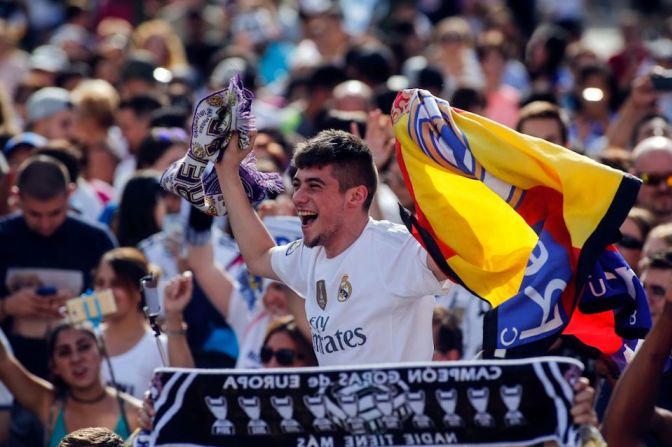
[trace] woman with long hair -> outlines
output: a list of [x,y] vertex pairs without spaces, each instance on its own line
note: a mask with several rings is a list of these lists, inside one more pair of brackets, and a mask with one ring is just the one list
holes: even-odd
[[[96,290],[111,289],[116,305],[116,312],[106,316],[102,325],[103,338],[113,371],[104,364],[103,377],[109,383],[116,382],[123,390],[136,397],[141,397],[149,385],[154,369],[164,364],[154,334],[147,321],[143,312],[144,300],[140,284],[141,279],[150,274],[150,266],[141,251],[131,247],[120,247],[103,254],[94,276],[94,283]],[[182,319],[182,312],[188,303],[192,291],[191,274],[179,276],[169,282],[164,291],[165,324],[164,329],[167,336],[158,338],[163,348],[168,354],[168,362],[170,366],[193,367],[193,361],[186,339],[186,327]]]
[[65,323],[55,327],[51,332],[48,342],[49,365],[52,378],[51,383],[31,374],[10,354],[0,344],[0,379],[23,406],[36,415],[45,428],[45,446],[57,446],[61,439],[69,432],[81,428],[95,426],[107,427],[125,439],[137,428],[140,403],[137,399],[103,385],[101,378],[101,365],[103,358],[103,353],[92,330],[88,326],[80,325],[76,326]]
[[116,220],[113,226],[120,246],[125,247],[134,247],[142,240],[160,231],[166,211],[166,205],[164,200],[166,193],[161,187],[159,181],[159,173],[155,171],[140,171],[132,176],[124,188],[116,215]]

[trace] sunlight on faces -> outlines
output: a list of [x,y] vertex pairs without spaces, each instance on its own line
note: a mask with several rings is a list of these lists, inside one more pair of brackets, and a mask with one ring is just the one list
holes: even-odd
[[106,316],[105,319],[114,321],[122,319],[130,313],[138,311],[138,307],[141,299],[140,290],[131,288],[118,278],[110,264],[102,261],[96,271],[94,281],[95,291],[97,292],[108,289],[111,289],[114,297],[117,310],[112,314]]
[[100,383],[99,375],[102,356],[91,333],[73,328],[69,328],[61,331],[57,336],[50,362],[53,373],[71,388],[88,388]]
[[[672,212],[672,188],[663,181],[656,185],[650,184],[642,184],[637,198],[638,204],[659,216]],[[652,150],[639,156],[635,161],[635,168],[637,175],[647,174],[652,177],[672,175],[672,151],[662,150]]]
[[339,182],[333,175],[331,166],[308,168],[298,170],[293,180],[294,192],[292,198],[298,214],[301,220],[301,226],[304,239],[304,244],[308,247],[327,246],[334,240],[343,226],[346,193],[339,192]]
[[23,195],[19,194],[20,200],[20,206],[27,226],[33,231],[44,237],[48,237],[52,235],[62,226],[66,219],[69,206],[68,200],[69,196],[66,192],[44,201],[36,199],[28,195]]

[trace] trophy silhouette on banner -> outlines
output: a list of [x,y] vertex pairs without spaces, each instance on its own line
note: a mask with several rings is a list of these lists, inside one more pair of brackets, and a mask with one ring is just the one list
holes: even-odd
[[303,428],[293,417],[293,401],[291,396],[281,397],[271,396],[271,404],[282,418],[280,425],[281,431],[286,434],[303,432]]
[[257,397],[245,398],[241,396],[238,400],[240,406],[250,419],[248,426],[248,434],[253,435],[263,435],[270,434],[270,430],[268,424],[264,421],[260,419],[261,407],[260,399]]
[[314,416],[313,425],[314,429],[318,432],[334,431],[334,426],[330,420],[326,416],[326,405],[324,395],[312,396],[305,395],[303,399],[305,405]]
[[494,427],[494,418],[486,411],[487,409],[489,397],[489,389],[485,387],[481,389],[468,388],[467,393],[469,401],[477,413],[474,417],[475,424],[482,427]]
[[235,435],[235,427],[232,422],[226,419],[228,410],[228,402],[224,396],[217,397],[205,396],[205,402],[211,412],[216,419],[211,428],[211,435]]
[[366,430],[363,419],[358,416],[359,410],[359,400],[356,394],[350,394],[348,395],[342,394],[337,396],[340,405],[343,410],[348,416],[345,422],[346,430],[351,434],[365,434]]
[[503,385],[500,388],[500,395],[508,411],[505,415],[505,422],[506,426],[517,426],[524,425],[526,422],[524,416],[519,410],[520,403],[522,398],[522,386],[520,384],[510,387]]
[[462,418],[455,413],[457,402],[457,392],[454,388],[447,391],[438,390],[438,388],[435,393],[437,401],[445,413],[443,420],[444,425],[449,428],[464,427],[464,422]]
[[383,415],[381,419],[384,428],[393,430],[402,428],[399,418],[393,413],[394,409],[394,397],[391,392],[384,392],[380,391],[373,394],[374,401],[376,406]]
[[425,404],[425,395],[423,390],[415,392],[406,391],[406,399],[414,415],[412,419],[412,423],[415,428],[422,429],[428,429],[433,427],[433,421],[429,417],[424,414]]

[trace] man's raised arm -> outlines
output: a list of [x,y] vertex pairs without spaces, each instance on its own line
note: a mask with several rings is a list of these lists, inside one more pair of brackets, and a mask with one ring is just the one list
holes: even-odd
[[239,176],[239,167],[242,161],[252,150],[254,139],[251,134],[249,147],[243,151],[238,145],[238,135],[235,131],[221,159],[215,166],[216,171],[228,214],[228,218],[236,241],[250,272],[256,275],[278,280],[271,267],[271,249],[275,246],[275,242],[250,204]]

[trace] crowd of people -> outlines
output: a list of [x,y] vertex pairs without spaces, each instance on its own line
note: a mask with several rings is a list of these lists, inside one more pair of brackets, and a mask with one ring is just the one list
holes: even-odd
[[[481,350],[486,304],[452,282],[401,224],[398,204],[413,212],[414,203],[395,157],[390,108],[399,89],[419,88],[522,133],[546,140],[642,179],[637,202],[622,225],[618,249],[643,282],[655,326],[622,376],[605,358],[576,349],[568,353],[584,360],[590,385],[580,382],[573,414],[576,423],[598,426],[609,445],[666,445],[672,442],[672,377],[668,369],[672,309],[672,71],[672,22],[664,20],[671,7],[664,1],[632,2],[633,10],[609,11],[617,22],[623,45],[612,54],[600,53],[586,44],[584,15],[588,2],[475,0],[438,2],[319,0],[22,1],[11,0],[0,6],[0,382],[0,446],[119,445],[138,428],[151,428],[151,406],[141,403],[155,368],[164,365],[194,368],[270,368],[474,359]],[[229,215],[212,218],[160,186],[160,175],[189,150],[193,109],[200,98],[225,87],[236,73],[255,96],[252,108],[257,130],[247,150],[227,150],[214,166]],[[253,152],[258,170],[281,174],[286,190],[251,206],[238,174],[241,161]],[[69,299],[111,290],[116,309],[90,327],[63,321]],[[147,305],[139,280],[150,275],[158,279],[161,336],[143,310]],[[235,133],[228,147],[239,144]]]

